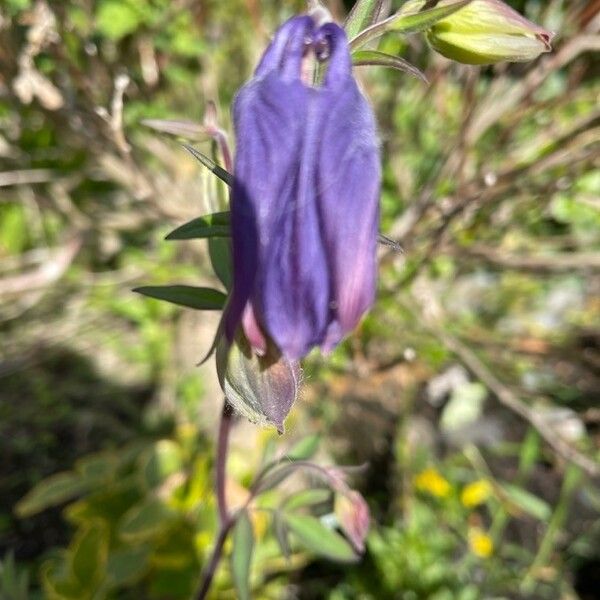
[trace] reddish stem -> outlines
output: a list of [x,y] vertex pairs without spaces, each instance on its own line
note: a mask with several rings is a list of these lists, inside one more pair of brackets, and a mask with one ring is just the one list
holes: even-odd
[[217,441],[215,473],[215,484],[219,518],[219,529],[211,557],[203,573],[200,587],[195,600],[204,600],[209,591],[223,553],[224,544],[231,529],[235,523],[236,517],[229,514],[226,497],[226,467],[229,435],[233,421],[233,410],[225,398],[222,411]]

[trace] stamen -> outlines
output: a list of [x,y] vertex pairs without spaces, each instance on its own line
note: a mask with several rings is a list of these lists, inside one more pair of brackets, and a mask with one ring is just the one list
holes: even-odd
[[314,50],[316,58],[320,62],[324,62],[329,59],[331,54],[331,50],[330,43],[328,39],[321,39],[315,43]]

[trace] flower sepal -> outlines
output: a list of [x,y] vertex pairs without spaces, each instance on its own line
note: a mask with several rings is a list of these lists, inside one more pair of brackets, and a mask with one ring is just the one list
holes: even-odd
[[262,356],[257,355],[240,329],[231,344],[223,334],[217,344],[216,357],[217,371],[221,387],[227,399],[234,409],[252,422],[265,426],[274,426],[280,434],[284,432],[284,422],[298,395],[301,378],[301,369],[298,362],[289,360],[282,356],[272,342],[267,341],[266,350]]

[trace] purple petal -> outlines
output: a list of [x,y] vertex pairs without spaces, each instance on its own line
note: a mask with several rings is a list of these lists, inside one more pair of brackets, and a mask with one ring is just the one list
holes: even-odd
[[351,74],[350,59],[344,34],[330,26],[333,33],[333,53],[321,100],[324,110],[329,117],[323,121],[319,159],[318,185],[320,200],[319,205],[331,276],[333,321],[323,349],[328,349],[354,328],[364,313],[372,304],[375,298],[377,269],[376,258],[377,235],[379,218],[380,161],[375,122],[371,108],[360,92]]
[[[263,348],[265,336],[273,340],[284,356],[295,361],[318,345],[329,350],[353,329],[374,300],[380,176],[378,148],[373,113],[353,80],[348,43],[342,28],[328,23],[315,32],[311,18],[297,17],[280,28],[257,70],[257,76],[241,89],[234,104],[234,119],[238,143],[232,199],[232,225],[235,283],[226,321],[228,336],[231,340],[246,306],[251,302],[254,316],[245,318],[244,327],[254,347]],[[301,82],[301,65],[309,40],[315,47],[330,49],[330,59],[323,86],[314,89]]]
[[[261,77],[272,71],[277,71],[291,58],[293,63],[298,63],[304,53],[305,40],[309,39],[314,29],[314,22],[309,16],[298,16],[290,19],[278,29],[271,43],[263,55],[260,62],[255,71],[255,77]],[[298,43],[299,38],[302,43]]]
[[231,203],[231,220],[233,244],[234,286],[225,321],[227,337],[232,340],[246,305],[256,286],[256,275],[261,261],[260,256],[268,246],[273,232],[273,224],[284,208],[285,195],[281,192],[287,185],[287,174],[297,158],[300,145],[302,124],[305,118],[308,90],[300,81],[300,68],[295,79],[288,72],[284,82],[282,72],[289,55],[291,62],[299,61],[304,50],[305,37],[313,28],[312,20],[304,17],[296,17],[280,28],[257,70],[260,76],[253,79],[240,90],[234,102],[234,122],[237,136],[234,181]]

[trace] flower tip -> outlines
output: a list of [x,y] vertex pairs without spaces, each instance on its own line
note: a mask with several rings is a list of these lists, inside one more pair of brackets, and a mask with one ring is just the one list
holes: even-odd
[[556,35],[556,33],[551,31],[543,31],[536,35],[537,39],[543,43],[545,47],[545,52],[549,52],[552,51],[552,41]]

